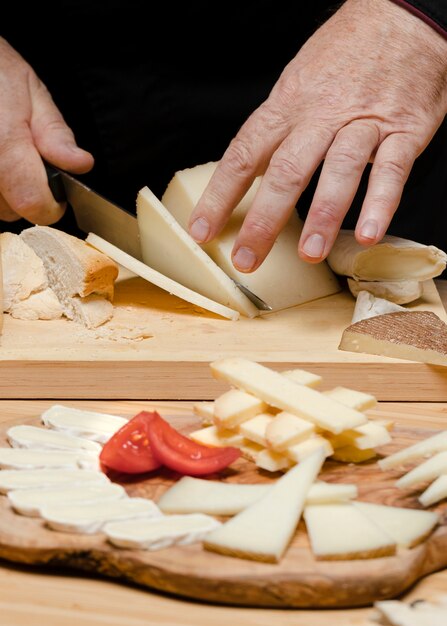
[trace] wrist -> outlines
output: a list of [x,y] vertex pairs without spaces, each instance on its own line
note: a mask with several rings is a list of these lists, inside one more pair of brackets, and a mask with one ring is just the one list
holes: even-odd
[[431,6],[430,2],[415,0],[390,0],[405,9],[423,21],[442,36],[447,39],[447,4],[444,13],[436,7]]

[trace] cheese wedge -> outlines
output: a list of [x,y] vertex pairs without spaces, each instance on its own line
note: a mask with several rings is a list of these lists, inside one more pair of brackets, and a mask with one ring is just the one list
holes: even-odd
[[443,474],[447,474],[447,451],[438,453],[405,474],[395,483],[398,488],[410,488],[419,483],[432,481]]
[[290,413],[284,411],[277,414],[275,418],[267,426],[265,433],[266,445],[276,451],[281,452],[291,446],[307,439],[315,433],[315,425],[310,422]]
[[292,466],[291,459],[283,454],[267,449],[262,449],[257,455],[255,461],[256,466],[267,471],[272,472],[282,471],[287,469]]
[[40,515],[40,511],[45,507],[52,505],[91,503],[100,503],[127,497],[125,490],[121,485],[110,483],[105,483],[100,485],[92,484],[77,486],[40,489],[29,489],[13,490],[8,493],[8,498],[14,510],[20,514],[35,517]]
[[447,498],[447,474],[444,474],[435,479],[423,493],[418,498],[420,503],[425,507],[427,507],[440,501]]
[[379,623],[388,626],[444,626],[447,622],[447,607],[443,606],[438,606],[428,602],[419,601],[413,605],[408,605],[404,602],[396,600],[374,602],[374,606],[379,614]]
[[374,407],[377,403],[376,397],[370,394],[340,386],[322,393],[346,406],[350,407],[359,411],[365,411]]
[[135,548],[147,550],[159,550],[175,545],[188,545],[202,541],[208,534],[220,526],[220,522],[209,516],[197,513],[199,514],[165,516],[157,518],[119,522],[109,522],[103,529],[109,541],[116,546],[126,548]]
[[447,325],[434,313],[430,311],[406,311],[402,312],[390,313],[363,320],[346,328],[343,333],[339,349],[354,352],[360,352],[439,365],[447,365]]
[[78,437],[49,429],[26,425],[18,425],[8,429],[7,434],[8,440],[12,447],[45,450],[83,450],[93,452],[99,454],[102,448],[97,442]]
[[348,445],[335,449],[331,457],[334,460],[345,463],[361,463],[372,459],[377,456],[377,452],[373,449],[368,449],[360,450],[352,445]]
[[439,515],[431,512],[405,508],[356,501],[352,504],[394,540],[397,546],[407,548],[413,547],[427,538],[439,521]]
[[401,306],[382,298],[377,298],[367,291],[360,291],[357,297],[351,322],[353,324],[364,319],[367,319],[379,315],[393,312],[406,311],[408,310]]
[[266,431],[269,425],[276,419],[275,416],[269,413],[260,413],[260,414],[242,423],[239,428],[239,432],[247,439],[263,446],[267,446]]
[[348,430],[338,435],[329,435],[328,438],[334,449],[346,446],[352,446],[360,450],[365,450],[385,445],[391,442],[391,436],[386,427],[370,420],[368,423],[353,429]]
[[122,417],[67,407],[63,405],[54,405],[41,415],[42,422],[47,426],[74,436],[92,440],[101,443],[105,443],[120,428],[126,424],[128,420]]
[[422,286],[423,283],[417,280],[387,281],[357,281],[348,277],[347,282],[349,289],[354,297],[357,297],[360,291],[366,291],[378,298],[382,298],[400,305],[409,303],[421,297],[423,289]]
[[208,255],[192,238],[189,234],[176,220],[149,188],[145,187],[139,191],[137,198],[137,217],[140,235],[142,254],[144,263],[162,274],[209,299],[235,310],[248,317],[256,317],[260,312],[256,307],[242,292],[233,281]]
[[421,441],[413,445],[407,447],[378,461],[380,467],[384,470],[393,468],[404,465],[411,462],[424,457],[428,457],[438,452],[447,451],[447,430],[445,430]]
[[123,498],[116,500],[60,505],[47,505],[40,509],[41,516],[45,521],[47,526],[58,531],[88,534],[99,533],[107,522],[161,517],[162,513],[154,502],[148,499],[134,497],[136,498]]
[[[272,485],[268,484],[257,484],[229,483],[184,476],[161,496],[157,503],[162,512],[166,514],[199,512],[214,515],[230,516],[238,513],[254,503],[266,494]],[[356,498],[358,494],[357,486],[350,484],[334,484],[321,481],[312,483],[306,498],[306,504],[329,502],[341,502]]]
[[237,320],[240,316],[239,312],[212,300],[192,290],[160,273],[93,233],[89,233],[86,239],[87,243],[108,256],[116,262],[135,274],[173,295],[185,301],[228,319],[233,320]]
[[233,428],[245,421],[259,414],[267,411],[268,407],[266,403],[261,399],[251,394],[239,389],[232,389],[227,392],[219,396],[214,402],[214,420],[217,426],[228,428]]
[[293,382],[277,372],[258,363],[239,357],[229,357],[212,362],[210,366],[213,376],[218,379],[222,379],[240,389],[252,394],[268,404],[313,422],[321,428],[337,434],[349,428],[353,428],[367,422],[366,416],[362,413],[344,405],[311,388]]
[[0,493],[7,493],[12,490],[36,488],[40,488],[68,486],[78,486],[78,485],[103,483],[110,482],[106,474],[97,471],[76,469],[67,470],[59,469],[35,469],[29,470],[22,469],[18,470],[4,470],[0,471]]
[[300,463],[311,455],[316,451],[321,451],[326,458],[332,455],[334,451],[329,440],[319,435],[313,435],[313,436],[303,441],[288,447],[285,453],[289,459],[297,463]]
[[305,506],[304,517],[313,553],[317,559],[328,560],[340,560],[365,559],[393,555],[396,550],[396,544],[394,540],[351,503],[327,504]]
[[289,379],[297,383],[313,388],[317,387],[321,384],[322,380],[322,376],[313,373],[306,370],[298,369],[294,369],[290,370],[286,370],[279,372],[284,376]]
[[77,469],[84,467],[88,469],[99,469],[98,460],[98,456],[84,451],[77,452],[71,451],[47,450],[34,450],[15,448],[0,448],[0,468],[5,469],[43,469],[47,468],[62,469]]
[[266,495],[228,521],[219,528],[207,535],[204,542],[204,547],[209,550],[236,557],[269,562],[279,562],[291,540],[301,516],[307,495],[323,464],[324,456],[321,452],[317,452],[289,470],[273,485]]
[[[297,245],[303,224],[295,211],[276,239],[275,244],[266,259],[258,269],[248,274],[237,271],[233,265],[231,257],[234,242],[247,212],[250,207],[260,181],[259,177],[233,212],[222,232],[210,242],[201,246],[229,277],[241,283],[269,304],[274,311],[296,305],[333,294],[340,290],[337,280],[325,262],[312,265],[300,259],[297,254]],[[217,163],[205,163],[192,168],[176,172],[162,197],[162,203],[183,227],[187,231],[190,215],[209,181]],[[280,274],[282,281],[277,281]]]
[[192,432],[187,435],[193,440],[199,443],[210,446],[218,447],[233,446],[238,447],[244,443],[244,438],[242,434],[229,429],[220,429],[216,426],[212,425]]

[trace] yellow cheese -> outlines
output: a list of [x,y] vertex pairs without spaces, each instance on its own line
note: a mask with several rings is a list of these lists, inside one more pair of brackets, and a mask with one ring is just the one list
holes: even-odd
[[370,449],[360,450],[353,446],[348,445],[336,449],[331,456],[332,459],[338,461],[348,463],[359,463],[367,461],[373,459],[378,455],[374,449]]
[[315,435],[301,442],[291,446],[284,453],[292,460],[297,463],[301,462],[317,450],[321,450],[325,457],[331,456],[334,451],[329,441],[325,438],[319,435]]
[[266,445],[277,451],[283,451],[292,445],[296,444],[312,436],[315,432],[315,425],[310,422],[290,413],[284,411],[277,414],[275,418],[267,426],[265,434],[266,438]]
[[239,427],[239,432],[247,439],[263,446],[267,446],[266,435],[266,431],[268,427],[275,419],[273,415],[268,413],[262,413],[242,423]]
[[256,462],[256,460],[260,452],[262,452],[265,448],[258,444],[247,439],[244,439],[241,445],[238,446],[241,451],[244,458],[250,461]]
[[281,374],[287,378],[297,383],[310,387],[314,388],[319,386],[322,381],[322,376],[313,373],[306,370],[298,369],[294,369],[288,370],[281,371]]
[[338,435],[333,436],[329,435],[328,437],[334,449],[336,449],[347,446],[352,446],[360,450],[365,450],[388,444],[391,440],[390,434],[386,427],[370,420],[368,423],[353,429],[349,429]]
[[232,430],[228,429],[219,429],[216,425],[212,425],[192,432],[188,435],[192,440],[205,445],[217,447],[234,446],[239,447],[244,441],[243,435]]
[[213,424],[214,414],[214,401],[204,401],[202,402],[197,402],[193,404],[193,410],[194,414],[202,418],[203,418],[202,425],[203,426],[209,425]]
[[377,404],[377,400],[373,395],[340,386],[324,392],[326,395],[344,405],[360,411],[364,411],[373,407]]
[[232,428],[253,417],[268,410],[267,404],[253,395],[237,389],[232,389],[217,398],[214,402],[214,420],[216,424],[221,427]]

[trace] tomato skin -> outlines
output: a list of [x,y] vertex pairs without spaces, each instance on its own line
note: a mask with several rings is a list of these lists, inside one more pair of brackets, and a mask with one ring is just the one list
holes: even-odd
[[104,446],[100,454],[100,461],[107,469],[128,474],[137,474],[149,472],[160,467],[162,465],[153,454],[149,436],[149,428],[151,421],[159,417],[158,413],[152,412],[142,411],[130,420],[115,433]]

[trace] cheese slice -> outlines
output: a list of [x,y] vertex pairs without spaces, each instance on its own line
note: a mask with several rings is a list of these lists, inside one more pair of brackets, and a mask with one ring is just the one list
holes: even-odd
[[307,495],[323,464],[324,456],[321,452],[317,452],[289,470],[273,485],[266,495],[228,521],[205,538],[204,547],[209,550],[232,556],[268,562],[277,562],[281,559],[291,540],[300,519]]
[[84,467],[90,469],[99,469],[98,460],[98,456],[84,451],[77,452],[71,451],[47,450],[33,450],[17,448],[0,448],[0,468],[5,469],[42,469],[46,468],[63,469],[77,469]]
[[[303,224],[295,211],[278,236],[268,256],[258,269],[248,274],[237,271],[233,265],[231,258],[234,242],[247,212],[250,207],[260,181],[259,177],[233,212],[226,226],[214,240],[201,246],[205,251],[223,270],[227,275],[245,286],[270,305],[274,311],[297,305],[336,293],[340,290],[337,280],[325,262],[312,265],[300,259],[297,253],[297,246]],[[190,216],[218,163],[205,163],[192,168],[176,172],[162,197],[162,203],[183,227],[187,231]]]
[[395,483],[398,488],[410,488],[419,483],[432,481],[442,474],[447,474],[447,451],[438,453],[405,474]]
[[423,283],[418,280],[386,281],[357,281],[348,277],[347,282],[349,289],[354,297],[357,297],[360,291],[367,291],[376,297],[381,298],[400,305],[409,303],[421,297],[423,289]]
[[379,315],[393,312],[408,311],[405,308],[385,299],[376,297],[367,291],[360,291],[357,297],[351,322],[353,324],[364,319],[367,319]]
[[361,463],[372,459],[377,456],[377,452],[373,449],[367,449],[361,450],[351,445],[345,445],[347,446],[340,447],[334,450],[333,454],[331,456],[332,459],[340,462],[349,463]]
[[239,389],[231,389],[218,397],[214,402],[214,422],[221,427],[232,428],[253,417],[268,410],[268,405],[261,399],[251,394]]
[[443,474],[434,480],[424,492],[418,498],[420,503],[425,507],[427,507],[440,501],[447,498],[447,474]]
[[8,428],[7,435],[9,443],[14,447],[45,450],[43,449],[70,450],[83,450],[93,452],[99,454],[102,448],[97,442],[89,440],[49,429],[26,425],[19,425]]
[[409,548],[413,547],[424,540],[432,531],[439,521],[439,515],[435,513],[420,510],[389,506],[364,502],[353,502],[353,505],[357,508],[374,523],[393,539],[399,547]]
[[91,484],[76,486],[41,489],[29,489],[13,490],[8,493],[8,498],[14,510],[22,515],[33,516],[40,516],[40,511],[45,507],[52,505],[91,503],[91,502],[100,503],[127,497],[125,490],[121,485],[110,483],[102,484]]
[[337,434],[349,428],[353,428],[367,422],[367,418],[364,414],[342,404],[311,388],[293,382],[277,372],[256,362],[239,357],[228,357],[212,362],[210,366],[213,376],[218,379],[223,379],[236,387],[254,395],[268,404],[313,422],[321,428]]
[[428,457],[438,452],[447,451],[447,429],[401,450],[378,461],[380,468],[384,470],[400,466],[424,457]]
[[312,436],[315,432],[315,425],[310,422],[290,413],[284,411],[277,414],[275,418],[268,424],[265,433],[266,445],[277,451],[282,452],[292,445],[296,444]]
[[242,292],[233,281],[208,255],[192,238],[189,234],[176,220],[149,188],[145,187],[139,191],[137,198],[137,217],[140,235],[143,260],[148,266],[192,290],[220,304],[238,311],[242,314],[252,318],[260,313],[256,307]]
[[220,526],[220,522],[209,516],[197,513],[197,514],[164,516],[157,518],[119,522],[109,522],[103,529],[109,541],[116,546],[126,548],[135,548],[147,550],[159,550],[175,545],[188,545],[202,541],[208,534]]
[[412,605],[408,605],[404,602],[396,600],[377,601],[373,604],[379,615],[379,623],[388,626],[444,626],[447,622],[447,608],[442,606],[438,606],[428,602],[419,601]]
[[237,320],[240,316],[239,312],[212,300],[192,290],[164,275],[145,264],[93,233],[89,233],[85,241],[105,254],[122,266],[137,275],[167,292],[185,301],[228,319],[233,320]]
[[239,425],[239,432],[247,439],[263,446],[267,446],[266,435],[266,431],[269,425],[276,419],[275,416],[269,413],[261,413]]
[[359,411],[365,411],[374,407],[377,403],[376,397],[370,394],[340,386],[339,386],[322,393],[346,406],[350,407]]
[[0,471],[0,493],[7,493],[12,490],[36,488],[41,488],[67,486],[72,486],[96,483],[105,483],[110,481],[107,475],[101,472],[90,470],[72,469],[68,470],[58,469],[35,469],[29,470],[21,469],[19,470],[4,470]]
[[192,432],[188,435],[192,440],[205,445],[217,447],[234,446],[238,447],[244,443],[244,438],[242,434],[229,429],[221,429],[214,425],[212,425]]
[[122,417],[67,407],[63,405],[54,405],[41,415],[41,420],[46,426],[71,435],[95,441],[100,443],[104,443],[118,430],[129,421]]
[[48,505],[41,508],[40,513],[47,525],[54,530],[68,532],[90,534],[100,532],[106,523],[113,521],[119,521],[160,517],[162,513],[154,502],[145,498],[123,498],[115,500],[73,504],[69,503],[62,505]]
[[244,438],[242,444],[238,446],[241,451],[243,457],[250,461],[256,462],[258,456],[265,448],[259,444],[251,441]]
[[402,312],[390,313],[363,320],[346,328],[343,333],[339,349],[354,352],[360,352],[439,365],[447,365],[447,325],[434,313],[430,311],[406,311]]
[[313,553],[317,559],[328,560],[338,560],[365,559],[393,555],[396,550],[396,544],[393,539],[351,503],[344,503],[340,504],[325,504],[305,506],[304,517]]
[[285,370],[281,371],[281,374],[287,378],[297,383],[313,388],[317,387],[321,384],[322,380],[322,376],[313,373],[306,370],[304,370],[297,368],[299,369]]
[[[272,485],[268,484],[257,484],[229,483],[184,476],[165,492],[158,501],[159,508],[166,514],[199,512],[214,515],[230,516],[238,513],[254,503],[266,494]],[[352,484],[340,484],[317,481],[312,484],[305,499],[307,504],[327,502],[340,502],[356,498],[358,493],[357,487]]]
[[272,472],[282,471],[287,469],[293,465],[290,458],[283,454],[274,451],[269,449],[262,449],[256,456],[255,462],[256,466],[267,471]]
[[368,423],[353,429],[347,430],[338,435],[328,437],[334,449],[346,446],[352,446],[360,450],[365,450],[385,445],[391,442],[391,436],[386,427],[370,420]]
[[194,414],[202,418],[203,419],[202,424],[204,426],[213,424],[214,416],[214,401],[204,401],[200,402],[193,403],[193,410]]
[[320,451],[324,454],[325,458],[331,456],[334,451],[329,440],[317,434],[316,434],[311,437],[303,441],[288,447],[285,453],[288,457],[288,458],[297,463],[300,463],[311,455],[316,451]]

